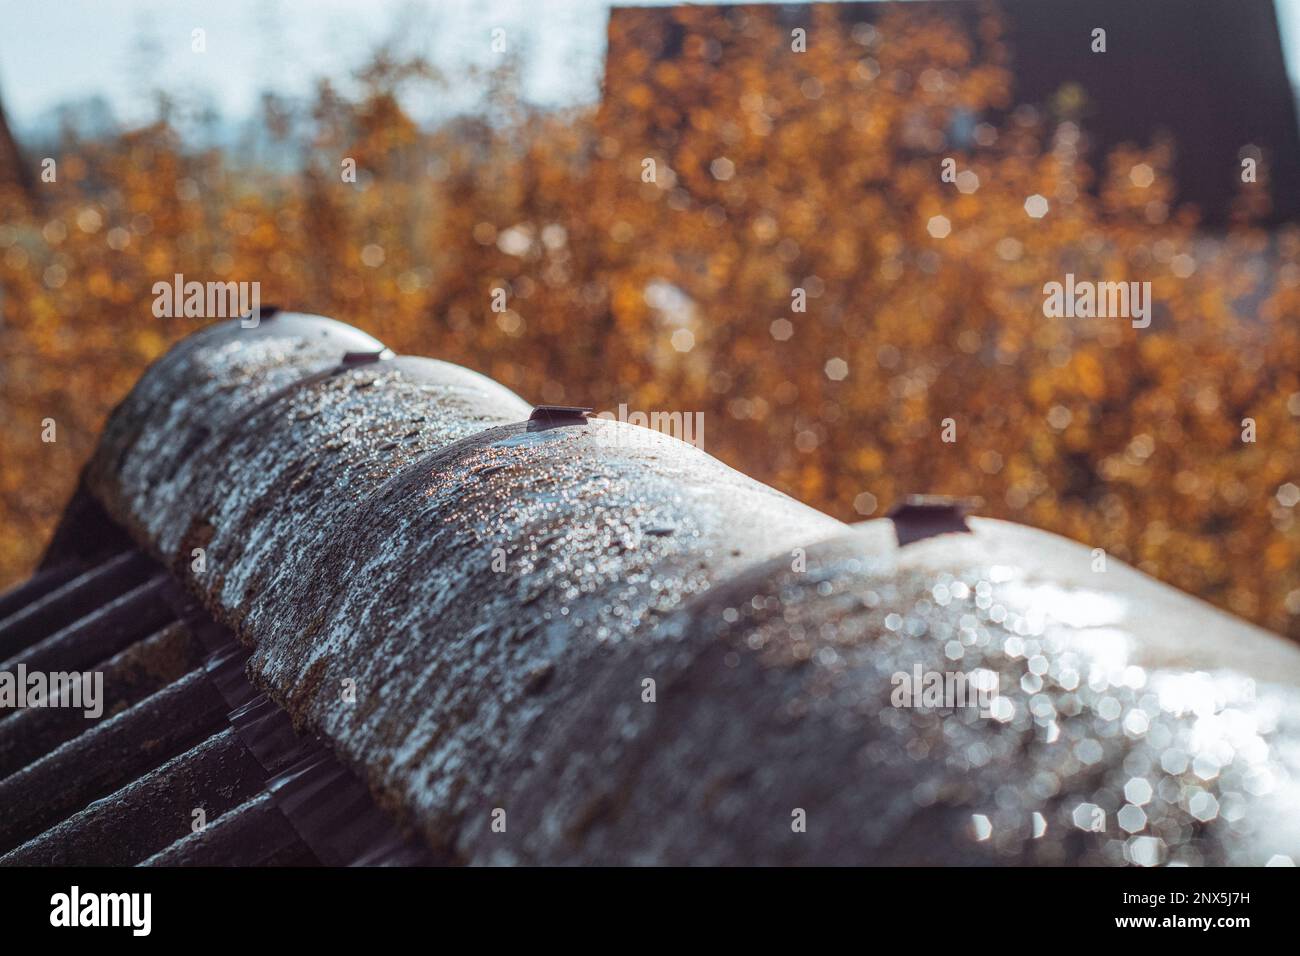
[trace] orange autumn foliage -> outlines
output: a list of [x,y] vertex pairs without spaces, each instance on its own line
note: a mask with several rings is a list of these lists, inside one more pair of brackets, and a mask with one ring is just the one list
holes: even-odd
[[[30,571],[108,412],[150,361],[204,322],[152,316],[152,283],[172,278],[260,281],[263,301],[334,316],[370,331],[397,351],[431,355],[479,369],[537,402],[705,413],[705,449],[745,472],[848,521],[879,514],[905,493],[979,495],[984,512],[1072,536],[1255,622],[1300,638],[1300,523],[1291,493],[1300,475],[1300,236],[1253,228],[1267,183],[1242,193],[1240,222],[1225,236],[1205,236],[1190,210],[1173,208],[1168,143],[1089,156],[1086,127],[1039,109],[1010,109],[1011,80],[995,50],[979,57],[961,29],[927,15],[890,13],[865,37],[827,19],[806,56],[787,57],[788,34],[759,17],[741,34],[716,10],[675,10],[686,40],[671,60],[629,56],[609,64],[602,106],[559,111],[534,109],[518,98],[515,64],[488,78],[482,113],[423,130],[401,107],[409,84],[440,82],[426,63],[394,63],[381,52],[354,99],[324,84],[294,122],[267,125],[298,149],[295,169],[185,146],[168,120],[98,141],[65,143],[56,184],[41,184],[36,205],[12,190],[0,197],[0,448],[0,584]],[[1045,319],[1042,286],[1069,273],[1112,281],[1151,281],[1156,308],[1150,329],[1120,320]],[[948,141],[957,114],[987,118],[964,149]],[[1039,195],[1050,207],[1041,219],[1026,214],[1026,198]],[[939,176],[945,155],[964,173],[957,184]],[[58,442],[41,442],[43,419],[57,421]],[[344,158],[356,160],[357,183],[339,175]],[[506,290],[507,311],[492,311],[493,289]],[[943,420],[955,422],[957,442],[940,441]],[[1256,422],[1257,442],[1242,442],[1245,418]],[[661,29],[627,18],[622,29]]]

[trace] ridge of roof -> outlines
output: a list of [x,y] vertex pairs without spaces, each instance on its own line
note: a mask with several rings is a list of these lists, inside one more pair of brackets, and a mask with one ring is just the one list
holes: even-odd
[[[400,356],[349,366],[343,355],[383,345],[334,320],[281,312],[254,330],[228,322],[192,336],[155,364],[113,414],[84,477],[84,492],[249,648],[249,679],[364,779],[376,800],[445,858],[469,862],[1153,863],[1262,862],[1300,852],[1285,800],[1259,782],[1294,778],[1300,719],[1300,649],[1114,562],[1099,575],[1091,550],[1035,530],[974,517],[914,534],[888,519],[851,528],[739,473],[689,444],[621,422],[583,416],[529,421],[531,406],[492,380],[445,362]],[[984,708],[899,704],[900,680],[915,673],[997,681]],[[64,528],[50,566],[94,546]],[[916,499],[897,519],[909,520],[952,504]],[[1206,714],[1250,734],[1200,734]]]

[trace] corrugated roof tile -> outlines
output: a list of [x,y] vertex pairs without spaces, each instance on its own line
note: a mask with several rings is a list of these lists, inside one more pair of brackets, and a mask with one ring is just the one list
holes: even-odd
[[[0,716],[0,802],[14,808],[0,827],[0,863],[891,863],[1256,863],[1300,853],[1281,782],[1295,777],[1300,715],[1300,649],[1116,563],[1098,573],[1091,550],[1031,529],[965,515],[921,498],[886,519],[851,528],[739,474],[690,445],[626,423],[569,415],[562,429],[527,421],[533,408],[483,375],[433,360],[388,355],[380,342],[331,320],[280,312],[254,330],[227,322],[185,341],[151,369],[114,414],[37,577],[0,601],[3,665],[102,672],[106,710],[96,721],[37,708]],[[975,702],[925,697],[932,678],[986,693]],[[1133,779],[1147,783],[1141,827],[1125,808]],[[916,675],[918,702],[898,699]]]

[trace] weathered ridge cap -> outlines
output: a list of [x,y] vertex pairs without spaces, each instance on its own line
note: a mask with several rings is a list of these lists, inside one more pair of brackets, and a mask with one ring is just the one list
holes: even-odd
[[[440,851],[469,862],[1262,862],[1300,852],[1292,813],[1300,650],[1118,564],[1094,574],[1089,550],[1035,530],[979,519],[933,521],[935,502],[854,529],[752,480],[686,443],[625,423],[556,412],[529,421],[532,407],[491,379],[436,360],[391,356],[378,341],[331,319],[281,312],[252,330],[227,322],[187,339],[153,366],[113,415],[85,477],[92,495],[251,648],[250,677],[364,778],[379,801]],[[997,694],[982,707],[899,704],[897,674],[990,674]],[[491,829],[498,808],[508,815],[506,832]]]

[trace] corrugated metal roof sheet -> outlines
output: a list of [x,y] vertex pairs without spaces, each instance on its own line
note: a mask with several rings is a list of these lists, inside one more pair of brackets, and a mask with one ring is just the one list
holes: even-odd
[[[1300,649],[1113,562],[1099,571],[1090,549],[1033,530],[964,515],[959,504],[921,500],[853,529],[760,485],[686,444],[633,425],[570,414],[529,421],[530,406],[491,380],[443,362],[392,356],[374,339],[327,319],[282,313],[250,330],[230,322],[193,336],[154,366],[114,414],[40,574],[0,604],[3,665],[102,670],[112,713],[95,722],[43,708],[0,716],[0,795],[3,862],[386,862],[1259,863],[1300,854],[1293,799],[1300,732]],[[981,707],[897,697],[912,675],[998,683]],[[420,832],[422,846],[402,841],[391,820]],[[191,833],[194,809],[203,808],[209,826]]]
[[262,864],[428,863],[434,857],[400,836],[389,819],[376,808],[365,789],[313,736],[296,734],[287,715],[249,684],[243,672],[248,654],[180,588],[174,578],[140,550],[126,550],[97,561],[62,560],[3,598],[0,630],[1,672],[98,672],[102,677],[101,714],[87,717],[84,707],[33,706],[0,714],[0,865]]

